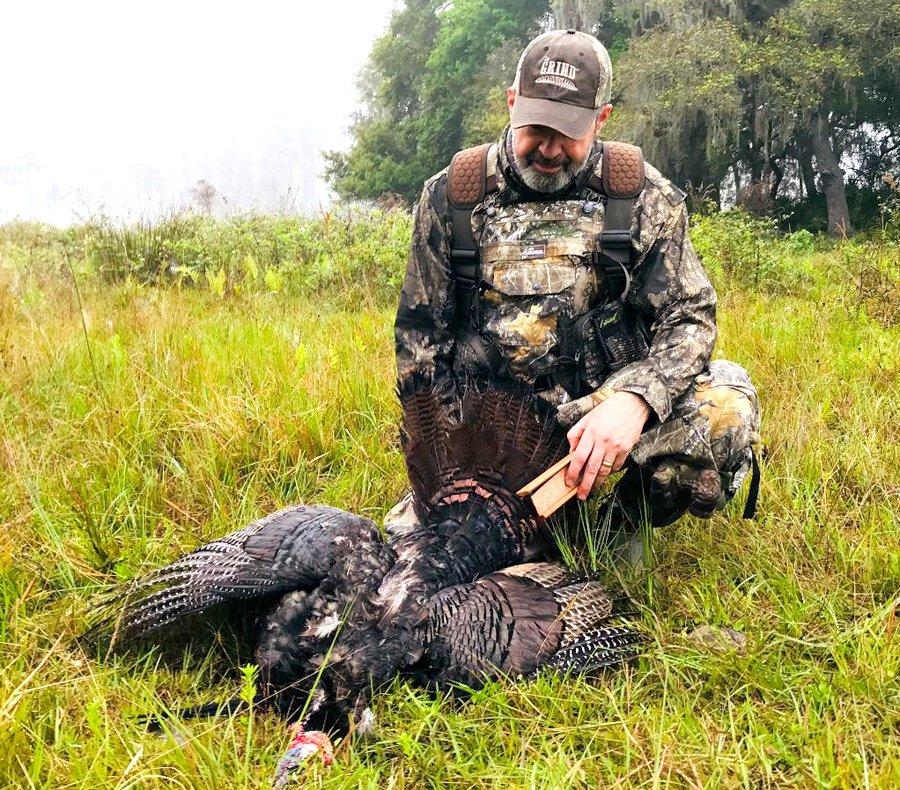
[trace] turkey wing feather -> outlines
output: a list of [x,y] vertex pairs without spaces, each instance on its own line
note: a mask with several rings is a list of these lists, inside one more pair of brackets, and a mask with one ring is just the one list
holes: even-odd
[[168,565],[113,590],[98,607],[99,620],[84,637],[89,642],[98,642],[105,638],[117,642],[158,633],[186,617],[227,602],[268,600],[295,590],[310,589],[321,581],[332,566],[336,553],[349,543],[377,540],[378,530],[372,521],[335,508],[320,506],[292,506],[268,515],[233,533],[204,545]]
[[471,686],[502,675],[531,676],[544,667],[565,671],[585,672],[628,660],[635,655],[642,638],[616,610],[618,604],[598,581],[586,581],[557,566],[546,563],[529,563],[491,574],[470,584],[461,584],[446,589],[429,599],[425,657],[414,670],[414,674],[434,684],[462,683]]

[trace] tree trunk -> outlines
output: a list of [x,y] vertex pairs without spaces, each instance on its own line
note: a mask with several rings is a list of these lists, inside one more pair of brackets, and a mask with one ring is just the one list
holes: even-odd
[[774,203],[777,197],[778,190],[784,177],[784,170],[781,165],[781,164],[775,157],[770,160],[770,169],[773,175],[770,190],[770,200]]
[[749,182],[747,185],[748,188],[760,183],[763,179],[766,161],[765,146],[765,141],[759,129],[759,119],[755,118],[751,127],[746,145],[746,161],[748,168]]
[[810,138],[813,152],[816,160],[816,170],[819,175],[826,203],[829,235],[839,237],[851,235],[853,231],[850,222],[843,171],[840,166],[839,157],[832,146],[826,119],[820,116],[812,125]]
[[790,150],[799,165],[801,177],[801,182],[807,198],[812,198],[818,195],[818,189],[815,178],[815,170],[813,166],[813,157],[811,149],[811,144],[808,135],[798,135]]

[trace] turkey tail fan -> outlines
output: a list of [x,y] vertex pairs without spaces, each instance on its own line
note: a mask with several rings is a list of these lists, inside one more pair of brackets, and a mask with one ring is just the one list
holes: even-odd
[[398,560],[379,588],[378,602],[383,606],[382,626],[407,609],[410,601],[423,602],[442,588],[470,581],[536,555],[545,540],[530,500],[518,497],[515,492],[567,452],[569,446],[563,429],[556,424],[554,410],[521,384],[467,378],[452,388],[434,385],[428,377],[419,375],[401,382],[398,393],[403,411],[401,439],[420,526],[391,542]]
[[370,520],[333,508],[322,506],[292,506],[268,515],[233,533],[204,545],[162,568],[113,589],[100,600],[92,626],[80,639],[86,646],[106,644],[111,648],[178,630],[186,619],[229,603],[251,604],[270,601],[289,591],[314,587],[326,576],[338,556],[363,541],[381,541],[376,525]]
[[412,671],[430,685],[442,686],[455,683],[478,686],[486,679],[507,675],[533,676],[544,668],[565,672],[587,673],[630,660],[638,653],[644,638],[632,625],[628,612],[628,599],[612,597],[601,583],[570,573],[563,568],[547,563],[528,563],[488,575],[472,583],[448,587],[429,600],[425,656]]
[[398,387],[403,414],[401,442],[417,506],[425,511],[419,514],[423,519],[430,508],[464,482],[476,482],[493,491],[507,492],[509,496],[569,452],[565,430],[556,423],[555,409],[540,398],[529,388],[516,382],[483,380],[472,377],[462,380],[452,393],[435,387],[427,376],[413,376]]

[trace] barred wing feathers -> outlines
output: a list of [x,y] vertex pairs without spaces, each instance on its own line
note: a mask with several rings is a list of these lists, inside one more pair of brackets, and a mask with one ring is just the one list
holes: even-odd
[[233,533],[204,545],[164,567],[115,589],[100,606],[98,623],[83,637],[90,643],[108,639],[116,642],[156,635],[181,620],[228,602],[270,600],[293,590],[309,589],[318,584],[330,570],[337,552],[351,542],[377,540],[378,530],[372,521],[335,508],[320,506],[292,506],[268,515]]
[[470,584],[458,585],[443,590],[430,600],[426,656],[416,669],[416,674],[433,684],[461,683],[472,686],[503,675],[530,676],[545,667],[563,671],[588,672],[627,661],[637,654],[643,637],[628,624],[627,613],[621,600],[613,599],[599,582],[578,577],[557,566],[547,563],[529,563],[493,573]]

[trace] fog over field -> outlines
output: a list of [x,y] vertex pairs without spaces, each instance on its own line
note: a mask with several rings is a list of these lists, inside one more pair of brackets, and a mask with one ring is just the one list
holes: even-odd
[[64,225],[98,212],[122,219],[155,216],[198,200],[219,214],[252,208],[310,213],[330,203],[329,191],[321,176],[324,166],[320,151],[348,146],[347,128],[360,103],[355,81],[375,37],[384,31],[394,0],[358,0],[324,8],[305,3],[282,4],[266,0],[238,9],[206,1],[123,4],[90,0],[79,4],[40,2],[13,5],[4,13],[6,34],[0,53],[0,79],[6,112],[0,131],[0,223],[16,219],[33,219]]

